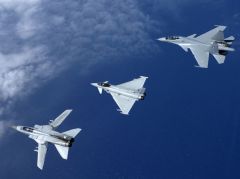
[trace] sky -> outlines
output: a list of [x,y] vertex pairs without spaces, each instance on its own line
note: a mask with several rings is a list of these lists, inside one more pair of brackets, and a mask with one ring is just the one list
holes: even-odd
[[[240,163],[240,82],[240,62],[238,58],[239,51],[240,5],[237,0],[180,0],[121,0],[61,0],[0,0],[0,147],[0,178],[10,179],[17,178],[56,178],[90,179],[94,178],[105,179],[200,179],[225,178],[238,179],[240,175],[239,169]],[[157,41],[156,39],[163,36],[200,34],[212,29],[215,25],[226,25],[225,37],[233,35],[236,39],[233,46],[237,50],[228,55],[224,64],[220,65],[210,56],[209,69],[195,68],[196,62],[191,53],[187,53],[177,46]],[[49,145],[43,172],[36,167],[37,154],[34,150],[37,144],[26,136],[12,130],[9,126],[14,125],[32,126],[36,124],[45,125],[66,109],[74,109],[70,115],[58,129],[60,133],[78,127],[82,129],[71,149],[67,161],[61,159],[54,146]],[[128,81],[141,75],[149,77],[146,83],[147,95],[144,101],[137,102],[127,117],[117,112],[117,106],[108,94],[99,95],[98,91],[89,83],[109,80],[113,85]]]

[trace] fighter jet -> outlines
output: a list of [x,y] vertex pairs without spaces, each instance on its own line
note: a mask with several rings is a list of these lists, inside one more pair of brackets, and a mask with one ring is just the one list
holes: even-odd
[[217,26],[217,27],[201,35],[196,37],[196,34],[191,35],[187,37],[179,36],[174,36],[159,38],[158,40],[163,42],[167,42],[179,45],[181,47],[182,47],[187,53],[189,48],[192,52],[199,66],[196,67],[207,68],[208,68],[209,54],[212,54],[219,64],[223,64],[227,55],[229,51],[235,51],[233,50],[235,49],[231,48],[232,42],[236,39],[232,36],[228,37],[229,38],[224,38],[224,31],[226,28],[226,26]]
[[73,143],[76,136],[81,130],[80,128],[73,129],[62,133],[55,131],[55,130],[65,119],[71,112],[73,110],[66,110],[54,120],[50,120],[49,125],[35,125],[34,127],[20,126],[13,126],[14,129],[29,136],[29,138],[33,139],[34,140],[38,143],[38,146],[34,151],[38,152],[37,164],[38,168],[42,170],[44,165],[45,157],[47,150],[48,143],[50,143],[54,144],[61,157],[66,160],[67,160],[68,156],[69,147],[71,147]]
[[123,114],[128,115],[135,102],[139,100],[144,100],[145,95],[146,97],[145,88],[143,88],[145,82],[148,77],[140,76],[140,77],[131,81],[117,85],[112,85],[108,83],[108,81],[103,82],[99,83],[92,83],[90,84],[98,88],[99,93],[102,94],[103,89],[105,92],[110,93],[120,109],[117,110]]

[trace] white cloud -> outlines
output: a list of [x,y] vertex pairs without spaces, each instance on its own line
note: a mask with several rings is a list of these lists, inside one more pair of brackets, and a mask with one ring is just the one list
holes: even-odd
[[34,29],[39,28],[37,23],[34,21],[34,17],[33,17],[38,11],[38,9],[40,5],[41,0],[0,0],[0,10],[9,13],[9,11],[14,11],[19,18],[19,20],[16,25],[16,31],[20,37],[25,38],[30,37],[30,36],[34,35]]
[[2,136],[5,132],[7,128],[8,130],[9,126],[11,126],[11,122],[9,121],[0,121],[0,136]]
[[88,0],[84,1],[66,0],[60,2],[56,0],[0,0],[0,81],[0,115],[6,113],[7,109],[20,97],[24,96],[46,81],[51,79],[65,69],[78,65],[80,70],[85,70],[97,63],[104,63],[113,60],[130,60],[132,56],[137,55],[140,57],[144,54],[148,54],[157,50],[155,44],[151,39],[148,32],[151,29],[154,22],[138,8],[137,2],[132,0],[115,1],[109,0]]
[[[47,62],[43,61],[45,60],[43,51],[44,50],[39,47],[37,48],[24,48],[21,52],[12,54],[4,54],[0,53],[0,95],[1,93],[0,100],[2,101],[6,101],[11,98],[15,97],[19,92],[23,92],[26,93],[27,89],[24,88],[26,84],[32,80],[36,77],[36,73],[35,72],[38,68],[42,68],[42,66],[45,66]],[[43,75],[47,75],[44,72]],[[41,54],[41,56],[38,55]]]

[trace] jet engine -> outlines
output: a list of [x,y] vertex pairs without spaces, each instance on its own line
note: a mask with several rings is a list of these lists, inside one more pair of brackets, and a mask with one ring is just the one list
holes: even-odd
[[146,92],[144,92],[142,96],[141,95],[140,100],[144,100],[146,95]]

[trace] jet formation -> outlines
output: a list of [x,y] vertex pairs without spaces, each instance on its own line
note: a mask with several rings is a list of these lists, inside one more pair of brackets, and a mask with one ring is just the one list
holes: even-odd
[[224,31],[226,28],[226,26],[217,26],[217,27],[201,35],[196,37],[196,34],[191,35],[186,37],[181,36],[177,36],[163,37],[158,39],[159,41],[172,43],[181,46],[184,51],[188,52],[188,49],[190,49],[194,56],[198,64],[199,65],[195,67],[205,68],[208,68],[209,56],[209,54],[213,55],[216,60],[219,64],[223,64],[228,53],[229,52],[234,50],[231,46],[233,42],[236,39],[232,36],[228,37],[229,38],[224,38]]
[[[204,68],[208,68],[209,54],[213,55],[219,64],[224,63],[227,53],[235,50],[231,46],[235,38],[232,36],[225,38],[223,33],[227,26],[217,26],[217,27],[201,35],[197,36],[195,34],[185,37],[181,36],[177,36],[163,37],[158,39],[159,41],[172,43],[178,45],[183,48],[186,52],[190,49],[197,61],[199,67]],[[22,133],[26,134],[30,138],[34,140],[38,143],[38,147],[34,151],[38,152],[37,159],[37,167],[42,170],[44,165],[47,148],[49,142],[54,145],[62,158],[66,160],[68,157],[69,148],[71,147],[73,143],[75,138],[81,130],[80,128],[72,129],[65,132],[57,132],[56,130],[62,123],[72,111],[71,109],[66,110],[54,120],[51,120],[48,125],[34,125],[34,127],[20,126],[13,126],[14,129]],[[104,91],[112,96],[119,108],[118,111],[124,115],[128,115],[136,101],[144,100],[146,94],[146,90],[143,86],[148,78],[149,77],[141,76],[140,77],[124,83],[116,85],[110,84],[108,81],[96,83],[91,83],[91,85],[97,88],[100,94]]]
[[139,100],[144,100],[144,99],[146,95],[146,89],[143,87],[145,82],[148,77],[142,76],[140,76],[140,77],[131,81],[127,82],[117,85],[113,85],[108,82],[108,81],[97,83],[91,83],[91,85],[96,86],[98,90],[101,95],[103,90],[110,94],[112,94],[111,95],[117,104],[120,109],[117,110],[123,114],[128,115],[135,102]]
[[34,150],[38,153],[37,160],[37,164],[38,168],[42,170],[44,165],[45,158],[47,150],[48,143],[50,143],[54,144],[61,157],[66,160],[67,160],[68,156],[68,152],[74,141],[74,139],[81,130],[80,128],[72,129],[62,133],[55,131],[55,130],[66,118],[71,112],[73,110],[65,110],[62,114],[55,119],[56,120],[50,121],[49,125],[35,125],[34,127],[20,126],[12,126],[13,128],[22,133],[26,134],[30,138],[34,140],[38,143],[38,147]]

